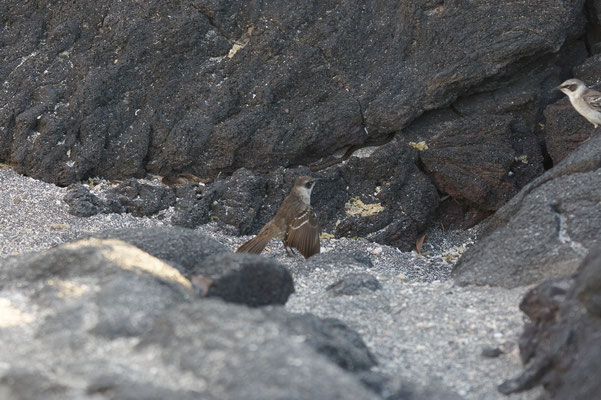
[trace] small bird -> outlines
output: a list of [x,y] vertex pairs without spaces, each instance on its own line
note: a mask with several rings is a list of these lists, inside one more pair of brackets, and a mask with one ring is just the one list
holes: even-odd
[[261,253],[271,239],[275,238],[283,241],[287,254],[289,248],[295,248],[306,258],[320,252],[320,226],[316,216],[310,204],[310,195],[317,179],[309,176],[301,176],[297,180],[290,194],[285,198],[276,214],[260,231],[256,236],[239,247],[235,252],[244,252],[257,254]]
[[578,113],[585,117],[589,122],[593,124],[595,129],[601,124],[601,92],[589,88],[581,81],[577,79],[569,79],[556,88],[568,96],[571,103]]

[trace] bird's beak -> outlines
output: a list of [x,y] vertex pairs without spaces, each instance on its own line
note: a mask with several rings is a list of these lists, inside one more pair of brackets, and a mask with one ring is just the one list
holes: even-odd
[[558,86],[552,89],[552,91],[561,91],[561,85]]

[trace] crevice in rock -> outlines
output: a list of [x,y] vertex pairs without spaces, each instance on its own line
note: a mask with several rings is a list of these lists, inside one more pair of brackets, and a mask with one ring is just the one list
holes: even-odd
[[587,49],[589,56],[591,56],[599,52],[598,49],[593,48],[601,41],[601,25],[597,17],[596,12],[595,0],[587,0],[585,4],[584,11],[587,20],[587,24],[585,30],[586,33],[583,36],[583,40]]
[[453,103],[449,105],[449,109],[454,112],[457,116],[462,118],[465,117],[466,117],[466,115],[459,111],[456,106],[456,102]]
[[543,139],[540,143],[541,152],[543,156],[543,166],[545,170],[550,170],[554,165],[552,158],[549,153],[547,147],[545,140]]
[[[343,162],[349,158],[356,152],[361,149],[368,147],[380,147],[385,145],[392,141],[398,132],[392,132],[385,135],[380,135],[376,138],[368,138],[364,143],[356,145],[350,146],[345,152],[342,157],[320,163],[315,163],[308,166],[311,171],[316,172],[327,168],[333,165],[338,164]],[[362,128],[367,131],[366,127]]]
[[192,3],[192,7],[198,11],[201,14],[206,17],[207,20],[213,29],[221,36],[229,41],[233,43],[237,43],[237,40],[233,38],[230,38],[221,27],[217,24],[215,20],[215,15],[211,16],[210,13],[201,6]]

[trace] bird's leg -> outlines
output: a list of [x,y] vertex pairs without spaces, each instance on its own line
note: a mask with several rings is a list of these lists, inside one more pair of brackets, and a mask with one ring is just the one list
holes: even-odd
[[286,244],[285,240],[282,240],[282,242],[286,251],[286,253],[288,257],[292,257],[294,254],[291,248],[290,247],[290,252],[288,246]]

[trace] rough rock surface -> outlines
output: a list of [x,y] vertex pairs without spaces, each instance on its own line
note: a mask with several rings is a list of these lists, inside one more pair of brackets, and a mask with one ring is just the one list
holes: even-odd
[[69,186],[69,190],[63,199],[70,206],[70,213],[76,216],[87,217],[101,213],[129,213],[135,216],[150,216],[175,205],[176,196],[171,189],[163,185],[152,185],[140,182],[133,177],[124,182],[107,190],[98,196],[82,184],[73,184]]
[[336,237],[364,237],[379,243],[393,245],[405,251],[413,250],[417,237],[423,233],[432,221],[432,217],[439,201],[439,195],[429,177],[416,166],[418,158],[417,151],[408,145],[408,140],[399,138],[379,147],[349,158],[347,162],[338,168],[346,183],[347,199],[343,213],[338,215],[334,223]]
[[591,137],[595,132],[594,126],[591,124],[574,109],[566,95],[566,98],[562,99],[546,108],[544,114],[546,119],[545,126],[545,139],[547,150],[554,164],[558,164],[561,161],[569,154],[579,147],[582,143]]
[[[288,169],[302,165],[324,174],[329,186],[316,198],[327,231],[341,237],[360,236],[409,251],[434,218],[439,199],[427,171],[444,195],[450,195],[457,206],[439,210],[441,222],[455,226],[471,226],[501,206],[506,199],[543,171],[544,152],[538,141],[543,108],[555,99],[548,92],[588,55],[583,35],[586,22],[585,1],[536,0],[524,3],[479,0],[472,3],[435,1],[338,3],[327,1],[306,5],[281,1],[241,3],[216,0],[128,3],[112,0],[104,3],[59,1],[53,8],[16,3],[3,7],[2,31],[0,113],[0,159],[27,175],[64,185],[97,176],[113,179],[141,177],[148,173],[170,176],[186,173],[216,181],[210,188],[188,188],[173,222],[189,229],[216,218],[244,234],[255,233],[272,215],[290,186]],[[123,206],[132,213],[150,213],[171,202],[171,198],[141,200],[134,198],[145,191],[124,187],[120,194],[135,195]],[[346,215],[345,204],[357,197],[365,204],[380,204],[384,210],[372,216]],[[431,147],[419,155],[407,143],[422,141]],[[73,207],[83,215],[96,211],[94,204]],[[228,182],[217,179],[234,174]]]
[[337,3],[329,1],[305,5],[283,1],[248,3],[214,1],[164,3],[156,0],[141,3],[105,2],[57,3],[52,7],[37,8],[33,3],[7,3],[3,9],[2,91],[0,121],[0,159],[11,163],[22,173],[65,185],[95,175],[113,178],[188,171],[204,177],[244,167],[256,171],[311,162],[398,131],[428,110],[447,107],[461,97],[493,90],[554,62],[553,56],[584,33],[583,1],[540,0],[523,3],[482,0],[471,3],[437,1]]
[[520,341],[520,350],[526,370],[518,377],[507,381],[500,386],[500,390],[505,393],[510,393],[542,384],[547,392],[546,399],[567,399],[582,400],[596,398],[601,392],[601,382],[595,378],[601,369],[601,296],[601,250],[597,249],[588,256],[580,267],[574,279],[547,281],[528,292],[519,307],[527,314],[531,321],[526,327]]
[[193,269],[186,269],[187,276],[209,280],[206,295],[212,297],[218,297],[228,302],[239,303],[254,307],[272,304],[285,304],[289,297],[294,291],[294,284],[289,271],[282,265],[274,261],[252,254],[241,254],[224,253],[208,257],[194,266]]
[[112,238],[124,241],[156,257],[186,273],[193,271],[196,265],[210,256],[222,253],[227,253],[231,251],[216,240],[205,234],[194,230],[177,227],[163,226],[155,226],[143,230],[131,228],[107,230],[92,234],[94,238],[107,239]]
[[511,117],[493,115],[457,119],[435,127],[439,131],[428,143],[428,149],[421,152],[420,159],[423,163],[426,171],[433,177],[440,189],[455,199],[468,202],[486,210],[494,211],[508,201],[516,191],[515,187],[507,181],[509,169],[514,162],[516,155],[512,147],[510,125]]
[[173,191],[168,187],[164,185],[152,185],[140,182],[134,178],[130,178],[109,191],[110,198],[106,200],[110,208],[116,208],[111,206],[112,203],[118,203],[128,212],[136,216],[143,216],[155,214],[174,205],[176,197]]
[[599,210],[601,197],[601,136],[595,136],[567,157],[558,165],[530,183],[487,222],[486,235],[473,247],[463,254],[453,273],[456,282],[460,284],[497,285],[508,287],[532,284],[546,279],[567,275],[575,271],[589,251],[601,245],[601,214]]
[[[328,326],[329,343],[322,338],[299,340],[301,335],[317,332],[302,324],[304,316],[289,316],[290,334],[283,334],[287,329],[277,320],[287,318],[283,310],[273,311],[279,318],[270,318],[268,313],[206,299],[196,300],[189,282],[173,267],[122,241],[90,239],[62,245],[48,251],[0,261],[0,276],[3,283],[0,294],[2,348],[0,352],[3,364],[0,374],[0,392],[3,398],[89,398],[109,392],[122,398],[159,398],[163,396],[176,399],[207,398],[253,398],[276,399],[287,397],[302,399],[328,398],[373,399],[377,398],[352,377],[310,349],[315,346],[334,354],[345,354],[338,346],[344,344],[346,352],[356,348],[358,335],[341,324],[308,316],[315,327]],[[357,348],[355,356],[367,351],[364,345]]]
[[[436,209],[439,197],[435,187],[428,177],[416,167],[417,152],[406,144],[395,142],[381,147],[367,157],[354,156],[340,166],[334,166],[315,174],[305,167],[290,169],[279,168],[273,171],[265,178],[243,169],[236,171],[232,177],[218,180],[197,190],[192,185],[186,188],[185,197],[177,201],[172,224],[193,228],[214,219],[231,226],[237,234],[255,234],[274,216],[284,199],[290,192],[297,177],[303,175],[314,175],[322,179],[316,184],[311,197],[312,205],[319,217],[322,230],[338,237],[350,237],[361,236],[380,243],[394,245],[408,251],[412,249],[418,236],[427,228]],[[377,207],[373,211],[368,207]]]
[[144,230],[128,229],[100,232],[92,236],[98,238],[117,238],[133,245],[175,267],[195,285],[195,289],[202,295],[220,298],[230,302],[240,303],[255,307],[270,304],[284,304],[294,289],[290,273],[280,264],[254,255],[244,254],[232,254],[229,249],[207,235],[190,229],[164,226]]
[[69,206],[69,213],[75,216],[83,217],[87,217],[95,215],[104,210],[103,203],[99,197],[91,193],[87,188],[80,184],[69,185],[68,192],[63,199]]

